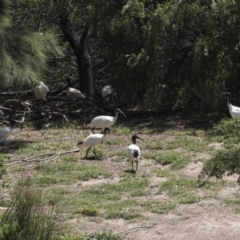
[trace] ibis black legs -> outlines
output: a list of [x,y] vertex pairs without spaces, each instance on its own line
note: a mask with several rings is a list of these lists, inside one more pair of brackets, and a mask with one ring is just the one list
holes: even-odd
[[132,172],[137,172],[138,168],[138,161],[135,161],[136,163],[136,171],[134,171],[133,165],[134,161],[132,161],[131,160],[132,168]]
[[91,150],[91,145],[87,150],[85,158],[86,160],[88,155],[90,148]]
[[[89,152],[92,146],[91,146],[87,149],[86,156],[85,155],[84,159],[87,159],[88,155]],[[101,159],[97,156],[95,148],[94,148],[93,152],[95,156],[96,159],[99,160]]]

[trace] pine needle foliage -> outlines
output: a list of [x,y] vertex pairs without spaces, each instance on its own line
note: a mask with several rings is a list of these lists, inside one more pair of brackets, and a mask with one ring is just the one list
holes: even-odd
[[1,70],[0,75],[0,82],[2,90],[10,87],[14,88],[14,90],[23,88],[25,86],[30,86],[43,79],[47,66],[46,64],[49,56],[53,56],[63,54],[59,46],[57,37],[52,31],[38,32],[34,32],[23,27],[16,26],[13,22],[10,21],[10,16],[8,12],[7,1],[0,0],[0,6],[6,4],[5,10],[2,10],[0,21],[1,28],[0,29],[0,66]]

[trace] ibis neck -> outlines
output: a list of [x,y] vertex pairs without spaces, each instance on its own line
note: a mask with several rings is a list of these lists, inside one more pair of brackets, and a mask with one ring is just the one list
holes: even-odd
[[227,104],[230,105],[231,103],[231,96],[227,95]]
[[116,112],[114,119],[114,122],[117,120],[119,112]]

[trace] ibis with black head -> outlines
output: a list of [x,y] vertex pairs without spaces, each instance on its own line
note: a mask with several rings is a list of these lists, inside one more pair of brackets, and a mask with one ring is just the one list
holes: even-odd
[[229,92],[224,92],[219,95],[223,95],[227,97],[227,103],[229,110],[230,114],[233,119],[240,120],[240,107],[234,106],[231,104],[231,93]]
[[127,150],[128,154],[128,158],[129,158],[132,164],[132,171],[134,171],[133,166],[134,161],[136,164],[136,171],[134,172],[137,172],[138,168],[138,162],[140,158],[141,154],[140,149],[137,145],[136,143],[136,139],[139,139],[143,141],[143,139],[136,135],[133,135],[132,138],[132,144],[128,146]]

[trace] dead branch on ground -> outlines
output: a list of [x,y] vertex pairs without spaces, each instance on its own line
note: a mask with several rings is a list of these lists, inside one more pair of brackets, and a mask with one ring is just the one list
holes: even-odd
[[[23,159],[19,159],[13,160],[13,162],[11,163],[5,165],[7,166],[14,165],[22,163],[26,163],[35,162],[45,161],[49,162],[57,159],[59,156],[73,153],[78,152],[79,152],[80,149],[73,149],[75,150],[68,151],[64,151],[63,153],[62,149],[60,152],[56,153],[45,153],[33,156]],[[44,156],[48,156],[49,157],[44,157]]]

